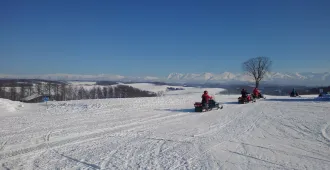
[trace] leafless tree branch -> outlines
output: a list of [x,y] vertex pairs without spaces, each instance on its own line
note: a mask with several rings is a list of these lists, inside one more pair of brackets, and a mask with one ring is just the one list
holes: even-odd
[[260,81],[264,78],[265,74],[270,70],[270,65],[271,67],[272,61],[267,57],[258,57],[250,59],[243,63],[243,69],[246,73],[254,78],[256,85],[256,87],[260,87],[259,86]]

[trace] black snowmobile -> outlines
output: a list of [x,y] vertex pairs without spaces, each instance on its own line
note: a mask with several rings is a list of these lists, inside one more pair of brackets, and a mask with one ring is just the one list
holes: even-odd
[[214,99],[210,99],[207,105],[205,106],[203,106],[202,102],[196,102],[194,103],[195,111],[196,112],[201,112],[210,111],[214,109],[219,110],[219,109],[223,109],[223,106],[218,103],[220,102],[216,102]]
[[290,94],[290,97],[301,97],[295,89],[296,88],[293,88]]
[[244,98],[241,96],[238,98],[238,103],[240,104],[244,104],[252,102],[256,102],[256,100],[251,94],[247,94],[248,96]]

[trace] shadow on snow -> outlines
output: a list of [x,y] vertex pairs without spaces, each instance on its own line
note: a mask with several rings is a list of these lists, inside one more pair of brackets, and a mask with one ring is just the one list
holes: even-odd
[[195,112],[194,108],[189,108],[191,109],[155,109],[158,111],[162,111],[177,112],[185,112],[189,113],[190,112]]
[[273,101],[288,102],[329,102],[330,100],[330,98],[286,98],[282,99],[276,98],[278,99],[267,99],[263,101]]
[[239,101],[234,101],[230,102],[224,102],[221,104],[235,104],[235,105],[240,103],[237,102]]

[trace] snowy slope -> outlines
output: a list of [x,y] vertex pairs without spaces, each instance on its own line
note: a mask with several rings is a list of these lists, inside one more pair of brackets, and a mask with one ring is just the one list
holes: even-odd
[[[14,111],[15,115],[4,116],[0,118],[0,169],[164,169],[312,169],[329,169],[330,165],[330,102],[316,101],[311,97],[293,98],[286,97],[267,96],[267,100],[263,100],[253,104],[237,105],[237,96],[216,96],[217,100],[224,103],[224,110],[201,113],[193,113],[193,103],[200,100],[200,93],[194,93],[198,90],[202,93],[202,89],[189,89],[193,92],[179,95],[166,95],[162,97],[148,98],[88,100],[61,102],[49,102],[48,107],[44,104],[34,104]],[[0,107],[0,113],[10,112]]]

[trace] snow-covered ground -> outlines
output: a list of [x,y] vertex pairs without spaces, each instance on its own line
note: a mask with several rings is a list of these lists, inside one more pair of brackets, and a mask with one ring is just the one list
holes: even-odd
[[20,108],[24,107],[24,104],[20,102],[13,101],[6,99],[1,99],[0,97],[0,118],[2,114],[3,115],[10,113],[17,112],[15,111],[20,110]]
[[[212,95],[218,94],[220,92],[224,90],[225,89],[217,88],[207,88],[203,89],[192,87],[173,86],[165,85],[157,85],[149,83],[133,83],[131,84],[124,84],[122,85],[127,85],[132,87],[147,91],[155,92],[155,93],[159,92],[163,92],[166,95],[184,95],[188,94],[197,93],[200,95],[204,90],[208,90],[209,94]],[[182,88],[185,90],[181,90],[167,91],[167,90],[168,87],[178,88]]]
[[[220,110],[201,113],[193,112],[193,102],[201,100],[201,94],[204,89],[188,88],[183,91],[173,91],[163,97],[147,98],[86,100],[63,102],[53,102],[37,104],[30,104],[24,103],[24,107],[18,107],[20,103],[2,99],[0,103],[0,169],[166,169],[312,169],[330,169],[330,101],[315,101],[312,96],[305,96],[298,98],[267,96],[267,100],[261,100],[256,103],[241,105],[237,104],[237,95],[216,95],[216,99],[224,104],[224,109]],[[216,94],[220,89],[207,89]],[[168,95],[178,93],[181,95]]]

